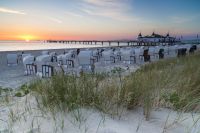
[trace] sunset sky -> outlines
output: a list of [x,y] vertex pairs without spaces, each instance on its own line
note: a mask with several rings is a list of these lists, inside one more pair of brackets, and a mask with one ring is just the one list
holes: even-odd
[[86,39],[93,40],[97,39],[100,40],[125,39],[135,39],[140,31],[143,34],[150,34],[154,31],[157,33],[164,34],[169,33],[174,36],[180,37],[181,35],[186,38],[196,37],[200,32],[200,0],[0,0],[0,40],[35,40],[58,39],[73,39],[82,40]]

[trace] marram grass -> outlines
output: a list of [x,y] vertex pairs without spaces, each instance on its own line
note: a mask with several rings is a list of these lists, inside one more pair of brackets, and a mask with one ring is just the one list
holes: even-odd
[[152,108],[157,107],[167,107],[181,111],[200,111],[200,54],[196,54],[192,55],[189,55],[185,57],[161,60],[157,62],[150,63],[143,66],[135,72],[130,74],[129,76],[123,76],[123,71],[120,69],[115,69],[113,74],[83,74],[79,77],[66,75],[57,75],[49,79],[41,80],[31,84],[29,87],[32,95],[36,96],[38,102],[40,106],[51,111],[72,111],[79,108],[93,108],[108,114],[120,116],[125,109],[132,109],[135,107],[142,106],[144,110],[144,114],[148,120]]

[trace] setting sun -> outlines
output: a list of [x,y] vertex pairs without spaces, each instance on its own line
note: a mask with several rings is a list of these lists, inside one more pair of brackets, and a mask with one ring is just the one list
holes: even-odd
[[35,40],[37,38],[35,36],[31,35],[21,35],[20,34],[19,39],[24,40],[27,42],[29,42],[31,40]]

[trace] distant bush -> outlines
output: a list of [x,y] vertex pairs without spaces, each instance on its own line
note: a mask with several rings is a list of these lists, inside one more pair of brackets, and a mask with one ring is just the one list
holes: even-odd
[[18,89],[16,94],[14,95],[17,97],[22,97],[28,94],[29,94],[30,90],[30,87],[26,84],[23,85]]
[[17,97],[22,97],[22,93],[20,92],[18,92],[14,95]]

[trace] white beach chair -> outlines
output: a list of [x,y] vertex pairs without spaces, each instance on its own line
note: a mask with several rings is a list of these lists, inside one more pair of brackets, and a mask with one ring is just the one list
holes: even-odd
[[92,51],[80,51],[79,55],[78,56],[78,62],[79,66],[78,71],[81,72],[79,71],[88,72],[94,72],[94,60],[93,62],[94,58],[92,56]]
[[163,55],[164,53],[164,58],[168,58],[169,54],[169,46],[163,46],[160,48],[164,50]]
[[168,56],[169,58],[173,57],[177,57],[177,54],[178,46],[176,45],[172,46],[169,46],[168,49]]
[[57,55],[57,60],[58,64],[62,65],[63,63],[63,58],[64,54],[59,54],[61,55]]
[[27,75],[32,75],[37,73],[37,68],[35,64],[34,63],[35,57],[30,55],[31,56],[27,56],[23,58],[23,63],[25,70],[24,74]]
[[156,59],[155,48],[156,47],[149,47],[148,52],[148,53],[150,56],[150,60],[153,61]]
[[116,58],[115,61],[120,63],[121,60],[122,62],[122,57],[121,53],[122,55],[120,47],[118,50],[117,48],[114,52],[114,57]]
[[142,60],[143,62],[144,60],[144,55],[143,57],[144,51],[143,47],[138,47],[140,48],[135,48],[134,50],[136,61],[137,62],[138,60],[140,64]]
[[[42,70],[46,70],[45,67],[48,67],[49,63],[50,65],[51,60],[51,56],[49,55],[41,55],[37,57],[36,58],[35,64],[37,65],[37,75],[40,77],[45,77],[47,74],[47,72]],[[48,73],[50,73],[51,77],[53,73],[50,72],[52,71],[48,71]]]
[[100,55],[98,50],[96,49],[92,51],[92,55],[96,60],[96,62],[98,62],[100,58]]
[[62,65],[66,65],[68,67],[74,67],[74,58],[72,58],[72,54],[71,53],[67,53],[61,56],[62,60]]
[[130,64],[134,62],[135,62],[136,58],[135,60],[135,55],[133,54],[133,50],[131,49],[123,49],[120,51],[121,55],[121,60],[124,61],[122,62],[126,64]]
[[72,58],[76,58],[77,55],[76,50],[69,50],[67,53],[71,54]]
[[112,50],[105,50],[107,51],[103,51],[102,54],[103,60],[105,64],[110,64],[115,62],[115,58],[114,54]]
[[155,49],[154,53],[155,52],[154,54],[155,56],[155,59],[159,59],[159,52],[161,48],[160,46],[156,46]]
[[52,62],[57,62],[57,59],[56,52],[52,52],[48,54],[52,57]]
[[10,66],[14,66],[18,65],[18,55],[16,54],[7,54],[7,65]]

